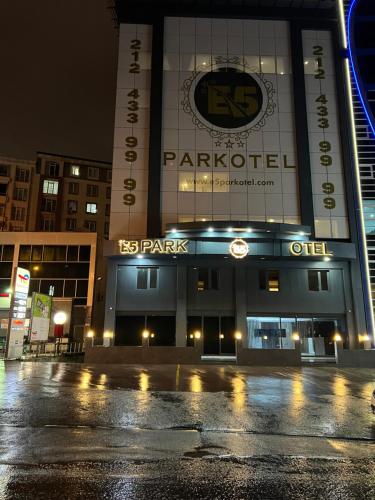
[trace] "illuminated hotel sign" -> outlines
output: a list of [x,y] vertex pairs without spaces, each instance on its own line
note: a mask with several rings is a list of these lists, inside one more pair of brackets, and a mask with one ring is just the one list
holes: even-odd
[[289,247],[290,254],[294,256],[331,256],[334,254],[327,249],[327,243],[323,242],[292,242]]
[[126,255],[141,253],[158,254],[184,254],[188,253],[188,245],[189,241],[185,239],[183,240],[175,239],[177,240],[157,239],[147,239],[139,241],[131,240],[119,240],[120,253]]
[[235,239],[230,243],[229,250],[230,254],[234,257],[238,259],[242,259],[248,255],[249,249],[248,244],[242,239]]

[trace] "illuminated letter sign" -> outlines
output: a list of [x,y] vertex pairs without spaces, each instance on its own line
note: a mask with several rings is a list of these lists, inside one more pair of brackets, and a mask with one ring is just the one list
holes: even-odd
[[327,249],[327,243],[323,242],[300,242],[296,241],[291,243],[289,247],[290,253],[294,256],[331,256],[334,254]]
[[155,239],[157,240],[147,239],[148,240],[133,241],[123,240],[119,240],[120,253],[124,255],[130,255],[139,253],[156,254],[179,254],[188,253],[188,246],[189,240],[169,240]]
[[248,245],[245,240],[239,239],[235,239],[230,243],[229,250],[230,254],[234,257],[238,259],[242,259],[248,255],[249,249]]

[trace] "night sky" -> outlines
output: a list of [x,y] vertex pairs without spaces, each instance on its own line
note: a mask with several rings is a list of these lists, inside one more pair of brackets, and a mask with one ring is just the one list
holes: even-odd
[[34,160],[36,151],[41,151],[111,161],[114,120],[117,50],[117,34],[107,0],[2,0],[0,7],[0,57],[1,67],[0,90],[0,155]]

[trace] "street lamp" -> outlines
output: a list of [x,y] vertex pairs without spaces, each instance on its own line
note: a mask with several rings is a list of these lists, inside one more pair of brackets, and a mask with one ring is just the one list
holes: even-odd
[[63,333],[64,329],[63,325],[64,325],[67,319],[67,314],[63,311],[59,311],[57,312],[56,312],[53,318],[54,326],[54,336],[55,338],[59,338],[63,337]]

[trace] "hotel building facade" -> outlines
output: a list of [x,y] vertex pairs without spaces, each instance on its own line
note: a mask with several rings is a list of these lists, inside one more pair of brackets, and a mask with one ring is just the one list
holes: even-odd
[[163,2],[117,0],[116,11],[119,22],[119,52],[109,241],[104,243],[108,266],[104,329],[113,333],[114,345],[142,345],[142,331],[149,330],[151,345],[189,347],[195,331],[201,331],[204,355],[234,355],[235,349],[234,332],[241,332],[244,347],[263,349],[291,349],[296,332],[301,338],[302,355],[321,356],[334,355],[334,335],[340,333],[345,347],[356,348],[359,336],[372,332],[373,325],[357,163],[351,127],[352,122],[344,47],[335,1],[276,2],[271,9],[266,2],[211,1]]

